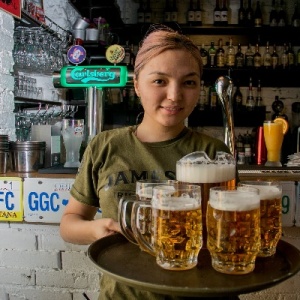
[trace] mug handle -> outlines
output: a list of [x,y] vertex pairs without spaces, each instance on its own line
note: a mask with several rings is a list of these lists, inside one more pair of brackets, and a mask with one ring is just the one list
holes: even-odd
[[150,243],[146,240],[144,235],[142,234],[143,230],[140,227],[140,213],[141,209],[152,209],[151,203],[148,202],[150,201],[135,201],[133,204],[131,218],[131,223],[132,231],[138,244],[140,248],[154,256],[155,256],[155,252],[154,245]]
[[131,228],[131,226],[129,226],[126,219],[126,215],[127,207],[129,203],[134,203],[136,199],[130,199],[122,197],[120,200],[118,208],[118,221],[120,225],[122,234],[127,238],[127,240],[136,245],[138,245],[135,238]]

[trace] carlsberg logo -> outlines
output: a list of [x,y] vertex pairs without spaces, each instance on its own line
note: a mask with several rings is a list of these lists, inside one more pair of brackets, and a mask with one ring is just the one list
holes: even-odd
[[80,81],[83,83],[86,83],[90,81],[94,81],[103,82],[112,81],[116,78],[116,74],[115,72],[99,70],[93,70],[81,68],[79,69],[77,68],[72,70],[70,75],[73,80]]

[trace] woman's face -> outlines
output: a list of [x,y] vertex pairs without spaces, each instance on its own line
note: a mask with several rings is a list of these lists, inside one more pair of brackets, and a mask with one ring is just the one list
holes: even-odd
[[200,90],[200,72],[198,63],[188,51],[182,50],[167,50],[150,60],[141,70],[137,80],[135,80],[135,87],[137,95],[139,96],[145,112],[143,121],[155,122],[163,126],[173,127],[182,124],[185,118],[192,112],[198,101]]

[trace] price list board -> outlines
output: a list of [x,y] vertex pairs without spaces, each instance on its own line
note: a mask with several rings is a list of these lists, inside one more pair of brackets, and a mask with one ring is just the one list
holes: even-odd
[[21,178],[15,177],[0,177],[0,221],[4,221],[6,222],[11,221],[18,222],[23,221],[23,183]]

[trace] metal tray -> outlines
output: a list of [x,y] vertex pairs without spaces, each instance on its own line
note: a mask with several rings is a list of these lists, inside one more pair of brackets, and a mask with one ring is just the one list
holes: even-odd
[[292,245],[283,241],[279,241],[276,254],[272,257],[268,258],[257,258],[255,268],[253,272],[245,275],[230,275],[219,273],[212,268],[210,255],[207,249],[201,249],[198,260],[198,265],[194,268],[190,270],[180,271],[171,271],[162,269],[157,265],[154,257],[147,253],[142,251],[135,245],[127,241],[121,234],[117,234],[100,239],[89,246],[88,255],[91,260],[101,272],[114,278],[115,280],[127,285],[141,289],[163,294],[194,297],[217,297],[244,294],[268,288],[277,284],[296,274],[300,269],[300,251]]

